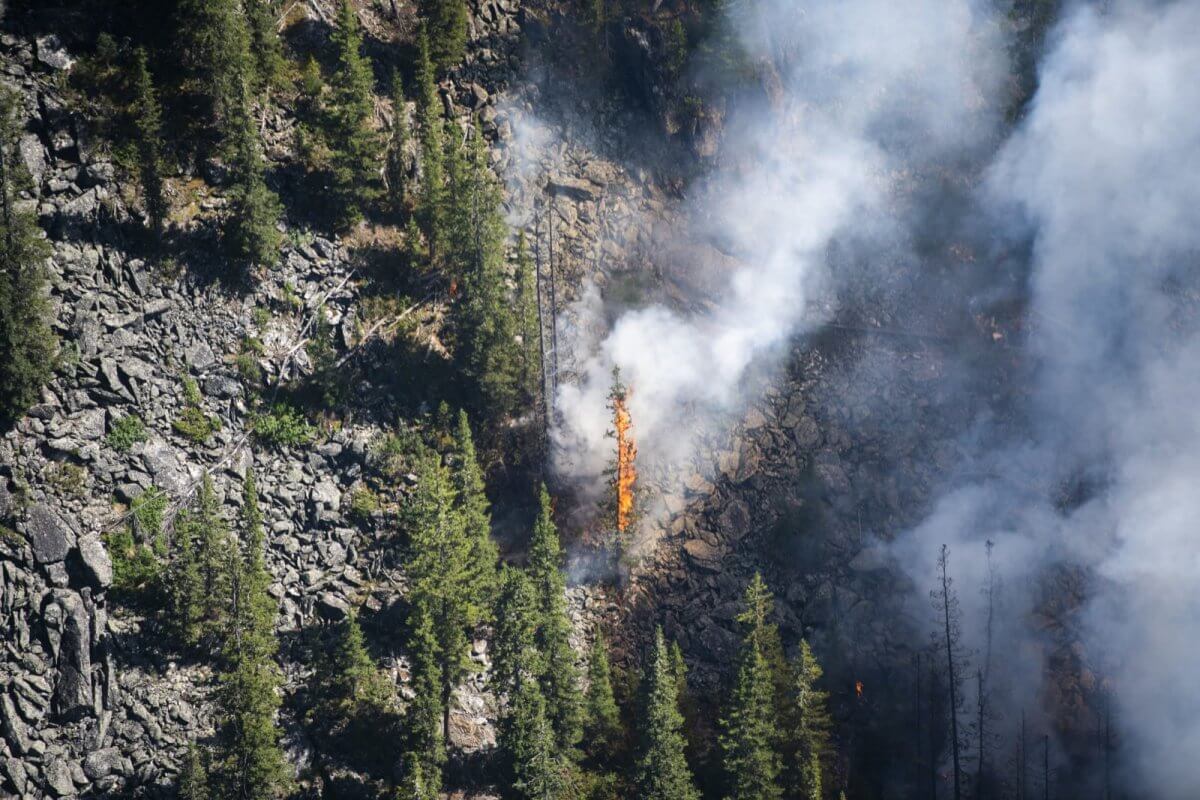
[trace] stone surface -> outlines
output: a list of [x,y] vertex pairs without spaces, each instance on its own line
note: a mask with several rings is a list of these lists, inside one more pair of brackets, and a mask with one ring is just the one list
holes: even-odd
[[74,528],[64,517],[45,503],[38,503],[29,510],[24,532],[29,541],[37,561],[44,564],[62,561],[76,544],[76,534]]

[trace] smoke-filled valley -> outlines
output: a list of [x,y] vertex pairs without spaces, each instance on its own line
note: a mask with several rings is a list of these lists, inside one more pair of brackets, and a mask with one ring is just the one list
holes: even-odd
[[1200,283],[1200,113],[1200,7],[1185,0],[595,0],[378,0],[174,0],[164,3],[57,0],[0,4],[0,233],[0,628],[0,797],[68,797],[762,800],[1188,798],[1199,790],[1200,697],[1188,675],[1200,606],[1192,531],[1200,514]]

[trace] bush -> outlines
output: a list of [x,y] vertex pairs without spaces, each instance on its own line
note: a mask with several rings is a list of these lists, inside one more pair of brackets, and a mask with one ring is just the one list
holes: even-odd
[[152,486],[133,501],[130,525],[107,533],[103,537],[113,563],[113,589],[130,597],[159,590],[167,544],[163,535],[163,521],[168,502],[167,494]]
[[350,512],[353,517],[364,521],[368,520],[378,511],[380,504],[378,495],[368,487],[360,486],[352,491],[350,506]]
[[256,416],[253,422],[252,429],[256,437],[265,444],[277,446],[302,446],[311,443],[315,437],[316,431],[305,419],[302,413],[287,404],[277,402],[267,413]]
[[205,442],[217,431],[221,428],[220,420],[214,415],[207,414],[202,407],[202,396],[195,380],[186,376],[183,379],[183,389],[185,408],[173,422],[172,427],[179,433],[194,442],[201,444]]
[[82,497],[86,492],[86,485],[87,471],[83,466],[67,462],[52,462],[47,469],[47,481],[59,494],[76,497]]
[[146,429],[142,420],[138,415],[130,414],[115,420],[105,440],[107,445],[114,450],[121,453],[128,452],[134,444],[145,441],[147,437]]

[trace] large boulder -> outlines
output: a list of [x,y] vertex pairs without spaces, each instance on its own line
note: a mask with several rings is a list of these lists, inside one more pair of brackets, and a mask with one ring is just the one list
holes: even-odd
[[59,718],[68,721],[75,721],[91,713],[93,709],[91,652],[90,648],[91,620],[82,598],[73,591],[55,592],[55,598],[52,602],[62,609],[62,628],[57,660],[57,678],[54,695],[54,706]]
[[30,543],[34,556],[38,563],[45,564],[63,561],[76,543],[76,534],[74,526],[64,517],[42,502],[30,508],[24,532]]
[[105,588],[112,584],[113,576],[113,567],[112,562],[103,544],[98,536],[90,536],[80,539],[78,544],[80,559],[88,582],[98,588]]

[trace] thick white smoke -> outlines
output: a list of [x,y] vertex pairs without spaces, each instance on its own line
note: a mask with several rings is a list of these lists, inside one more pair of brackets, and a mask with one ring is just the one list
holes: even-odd
[[[769,0],[735,7],[744,48],[768,85],[780,87],[769,103],[737,106],[727,124],[721,150],[722,165],[694,191],[685,207],[692,222],[680,237],[715,241],[742,266],[721,277],[713,310],[694,314],[657,304],[620,315],[602,339],[582,353],[579,382],[561,385],[557,404],[561,421],[556,434],[565,471],[584,478],[599,476],[613,448],[604,433],[612,426],[605,408],[613,364],[633,390],[630,407],[642,456],[678,463],[695,455],[694,422],[710,422],[750,401],[744,384],[750,370],[774,363],[794,335],[819,324],[829,316],[818,297],[832,279],[827,261],[830,244],[843,236],[879,249],[904,247],[904,235],[895,208],[896,194],[909,169],[973,148],[991,129],[991,118],[980,99],[994,90],[1001,50],[992,13],[970,0],[851,0],[839,3]],[[596,314],[597,296],[588,293],[576,314],[585,318]]]
[[[1090,569],[1092,596],[1084,620],[1087,630],[1086,666],[1112,682],[1118,730],[1126,736],[1123,752],[1139,797],[1194,798],[1200,786],[1200,687],[1193,678],[1200,647],[1200,377],[1197,271],[1200,265],[1200,35],[1200,3],[1163,3],[1146,0],[1072,9],[1057,28],[1039,71],[1040,86],[1027,118],[998,154],[986,185],[994,227],[1033,238],[1028,353],[1037,365],[1032,432],[1004,448],[975,454],[981,472],[999,477],[957,490],[944,498],[930,518],[895,548],[919,585],[930,586],[937,546],[949,541],[967,586],[977,586],[982,541],[992,538],[1011,582],[1021,586],[1041,578],[1044,566],[1061,561]],[[1055,503],[1062,485],[1086,485],[1083,502]]]

